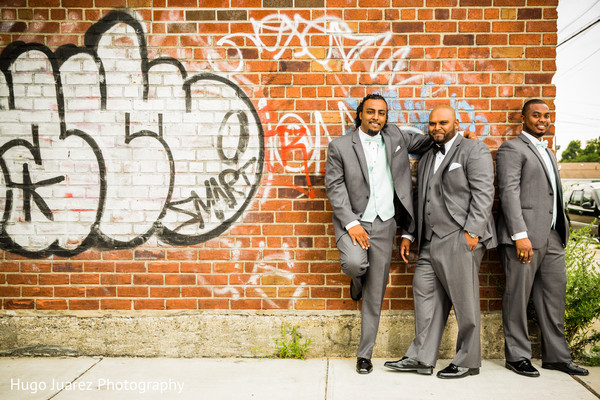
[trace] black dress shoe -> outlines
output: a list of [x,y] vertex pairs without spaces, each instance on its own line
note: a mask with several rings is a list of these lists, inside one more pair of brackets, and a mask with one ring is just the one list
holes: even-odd
[[373,366],[370,359],[364,358],[358,358],[357,360],[356,367],[356,371],[360,374],[367,374],[372,372],[373,368]]
[[525,360],[516,361],[514,362],[506,361],[505,367],[508,369],[513,371],[518,374],[529,377],[539,377],[540,375],[539,371],[531,364],[530,360],[525,359]]
[[587,376],[590,372],[586,369],[578,366],[571,361],[567,362],[552,362],[554,363],[546,362],[542,362],[542,368],[547,369],[553,370],[557,370],[568,374],[573,375]]
[[450,365],[442,370],[438,371],[437,376],[438,378],[447,379],[453,379],[462,378],[471,375],[478,375],[480,370],[477,368],[472,368],[460,367],[455,365],[451,363]]
[[354,280],[351,280],[350,290],[351,298],[356,301],[360,300],[362,297],[362,287],[360,290],[355,287],[354,284]]
[[401,360],[395,361],[386,361],[384,364],[385,367],[398,371],[407,372],[416,372],[420,374],[431,375],[433,372],[433,366],[425,364],[413,358],[409,358],[405,356]]

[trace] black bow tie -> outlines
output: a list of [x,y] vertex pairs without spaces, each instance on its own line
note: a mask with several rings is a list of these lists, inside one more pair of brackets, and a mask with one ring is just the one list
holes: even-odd
[[441,145],[435,144],[433,146],[433,150],[434,154],[438,154],[436,153],[441,152],[444,156],[445,154],[445,145]]

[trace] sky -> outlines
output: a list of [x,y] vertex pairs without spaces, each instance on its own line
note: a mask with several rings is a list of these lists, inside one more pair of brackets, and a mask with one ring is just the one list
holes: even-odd
[[557,65],[557,71],[553,79],[557,91],[555,103],[556,107],[556,116],[555,127],[557,154],[560,159],[560,154],[572,140],[580,140],[584,148],[586,140],[600,138],[600,0],[559,0],[558,11],[558,40],[556,61]]

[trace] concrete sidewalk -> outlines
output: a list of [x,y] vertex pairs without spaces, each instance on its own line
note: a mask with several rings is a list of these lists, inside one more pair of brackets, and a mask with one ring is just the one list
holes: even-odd
[[[374,359],[374,371],[368,375],[358,375],[355,371],[355,359],[311,359],[307,360],[253,359],[92,358],[0,358],[0,396],[3,400],[132,399],[154,400],[173,399],[297,400],[372,399],[468,399],[503,400],[507,399],[580,400],[598,400],[600,391],[600,367],[591,368],[589,376],[580,380],[559,372],[542,370],[539,360],[532,360],[541,373],[541,378],[525,378],[505,369],[503,360],[484,360],[480,375],[457,380],[443,380],[433,376],[393,372],[383,367],[384,359]],[[448,360],[440,360],[437,367],[442,368],[448,364]]]

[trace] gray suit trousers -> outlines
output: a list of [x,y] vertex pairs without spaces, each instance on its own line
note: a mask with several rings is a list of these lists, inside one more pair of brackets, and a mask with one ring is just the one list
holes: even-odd
[[370,249],[364,250],[358,244],[354,246],[350,237],[346,232],[339,239],[337,245],[340,255],[341,270],[347,275],[352,278],[354,285],[358,288],[362,287],[361,330],[361,337],[356,357],[371,358],[377,334],[381,310],[389,273],[394,238],[397,228],[394,217],[384,222],[378,216],[372,223],[360,222],[370,237]]
[[527,324],[527,306],[530,296],[533,300],[542,335],[542,361],[547,362],[569,362],[571,358],[564,334],[564,326],[566,279],[565,254],[559,234],[552,229],[545,247],[534,249],[531,263],[523,264],[517,259],[515,246],[505,245],[498,248],[506,279],[506,288],[503,297],[503,324],[505,339],[505,352],[506,360],[512,362],[524,359],[531,359],[532,353]]
[[454,306],[458,327],[456,354],[452,363],[458,366],[470,368],[479,368],[481,364],[480,321],[479,268],[485,249],[480,242],[472,252],[468,246],[463,231],[460,230],[441,238],[434,234],[431,241],[423,240],[415,269],[413,281],[413,292],[415,312],[415,338],[405,355],[430,365],[435,366],[442,337],[451,307]]

